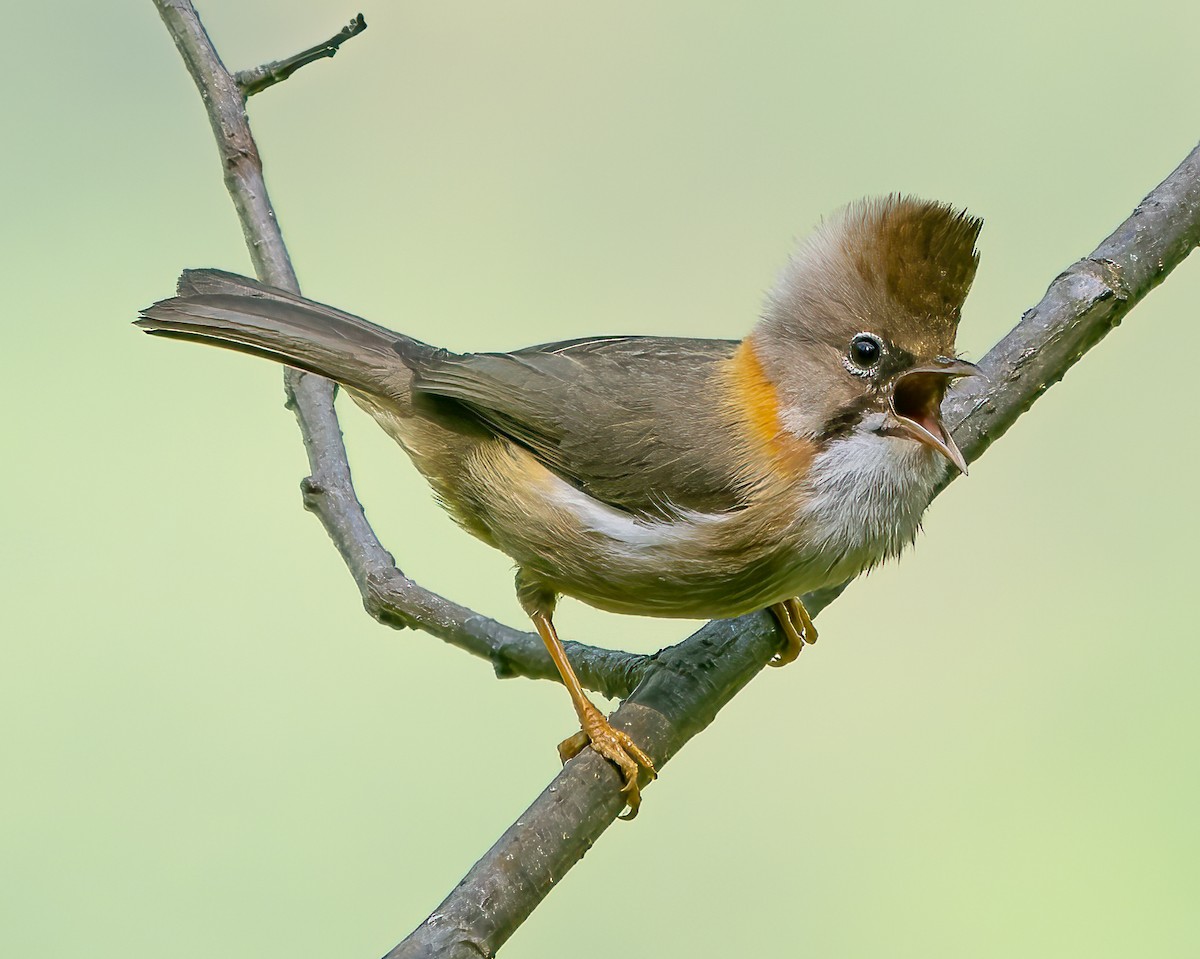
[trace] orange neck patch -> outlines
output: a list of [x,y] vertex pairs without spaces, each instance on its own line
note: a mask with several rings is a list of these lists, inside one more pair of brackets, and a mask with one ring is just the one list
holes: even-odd
[[798,479],[807,471],[815,451],[813,444],[784,429],[780,418],[779,401],[775,387],[767,377],[751,342],[747,339],[740,344],[730,362],[730,380],[734,413],[747,425],[750,434],[775,461],[775,468],[789,474],[791,479]]

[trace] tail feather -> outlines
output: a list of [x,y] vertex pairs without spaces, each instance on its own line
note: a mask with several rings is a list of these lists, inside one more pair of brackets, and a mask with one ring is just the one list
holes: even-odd
[[151,334],[206,343],[265,358],[327,377],[354,389],[385,396],[407,391],[411,376],[401,356],[434,352],[434,348],[353,315],[244,277],[216,270],[188,270],[180,277],[177,297],[160,301],[143,310],[135,324]]
[[190,296],[222,293],[269,297],[285,301],[290,300],[303,300],[304,298],[281,289],[267,285],[255,279],[226,271],[208,268],[210,269],[187,269],[182,272],[177,282],[177,296]]

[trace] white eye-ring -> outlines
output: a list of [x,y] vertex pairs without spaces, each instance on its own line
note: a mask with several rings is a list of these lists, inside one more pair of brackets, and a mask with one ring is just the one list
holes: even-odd
[[860,332],[852,338],[847,352],[843,357],[843,364],[849,372],[856,376],[867,377],[874,373],[886,352],[882,339],[875,334],[868,332]]

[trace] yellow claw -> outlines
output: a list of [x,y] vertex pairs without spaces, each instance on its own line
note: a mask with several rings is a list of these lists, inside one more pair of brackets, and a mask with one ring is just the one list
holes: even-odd
[[558,748],[560,759],[565,763],[589,744],[599,754],[616,765],[620,769],[624,782],[621,791],[626,794],[627,813],[618,818],[630,820],[636,816],[640,805],[639,775],[643,767],[650,775],[651,779],[657,778],[657,774],[652,760],[624,731],[616,728],[594,707],[584,712],[581,731],[561,742]]
[[778,621],[787,641],[784,647],[768,664],[774,667],[780,667],[792,662],[798,657],[805,644],[816,643],[817,632],[800,598],[790,598],[769,608]]

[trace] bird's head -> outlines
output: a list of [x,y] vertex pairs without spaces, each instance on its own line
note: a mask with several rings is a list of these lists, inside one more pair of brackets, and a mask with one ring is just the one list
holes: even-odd
[[977,373],[977,367],[956,356],[955,338],[962,306],[979,264],[975,243],[983,222],[945,204],[895,196],[853,203],[821,224],[794,256],[768,298],[763,318],[750,337],[756,354],[779,397],[781,421],[787,430],[821,443],[856,431],[906,438],[938,452],[963,472],[967,463],[943,423],[939,406],[952,379]]

